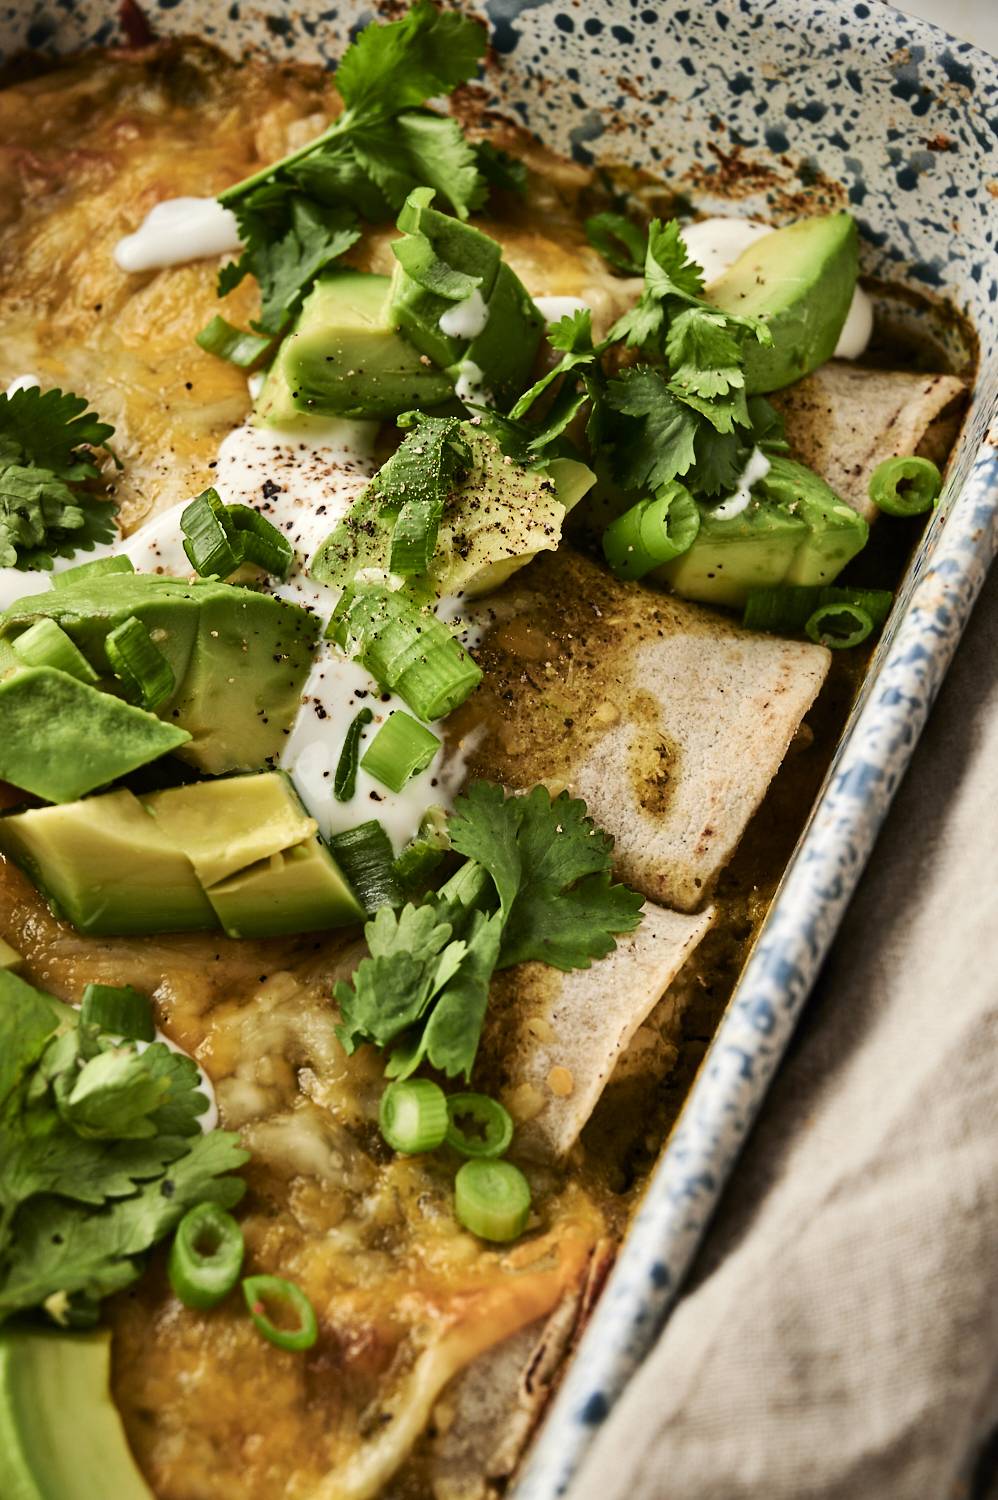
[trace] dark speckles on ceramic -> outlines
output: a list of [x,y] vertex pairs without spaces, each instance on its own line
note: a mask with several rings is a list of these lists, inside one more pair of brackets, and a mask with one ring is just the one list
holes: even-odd
[[[860,224],[864,272],[948,297],[975,323],[984,355],[973,406],[939,509],[907,577],[813,819],[719,1031],[517,1491],[520,1500],[551,1500],[564,1492],[586,1446],[653,1338],[679,1285],[785,1047],[910,755],[996,547],[998,340],[998,62],[875,0],[653,0],[484,0],[493,35],[494,63],[485,79],[494,101],[556,147],[586,161],[620,161],[655,169],[704,212],[736,209],[780,222],[828,205],[851,207]],[[145,7],[154,27],[165,32],[199,32],[237,52],[247,47],[333,63],[372,8],[355,4],[161,0]],[[0,1],[0,50],[67,51],[116,37],[116,6],[96,0]]]

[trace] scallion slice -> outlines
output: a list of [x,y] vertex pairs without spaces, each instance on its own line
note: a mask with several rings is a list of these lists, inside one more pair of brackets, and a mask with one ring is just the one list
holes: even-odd
[[357,713],[348,728],[334,775],[334,795],[337,800],[343,802],[351,800],[355,793],[360,741],[364,727],[372,721],[373,715],[371,708],[365,707]]
[[612,569],[620,578],[637,579],[685,552],[695,541],[700,525],[700,512],[690,492],[678,482],[672,481],[660,488],[653,497],[641,500],[610,525],[603,534],[603,551]]
[[785,585],[751,590],[744,606],[743,623],[748,628],[784,633],[800,633],[816,609],[828,605],[857,605],[870,617],[876,629],[887,619],[893,599],[892,591],[830,586]]
[[345,589],[333,613],[326,634],[349,655],[362,662],[382,686],[397,693],[420,719],[428,722],[445,716],[459,706],[482,679],[482,672],[440,619],[408,596],[375,586]]
[[401,710],[392,713],[378,731],[359,763],[365,771],[393,791],[401,792],[409,779],[427,768],[440,748],[441,740],[422,724]]
[[98,683],[98,675],[67,633],[53,619],[45,617],[38,620],[12,642],[12,649],[21,662],[28,666],[45,666],[61,671],[90,685]]
[[402,850],[395,861],[395,871],[403,887],[409,892],[424,884],[443,859],[444,855],[451,846],[447,825],[447,817],[443,808],[433,805],[424,814],[417,833]]
[[509,1242],[522,1234],[528,1222],[531,1204],[531,1191],[525,1175],[511,1162],[489,1159],[470,1159],[459,1169],[455,1182],[455,1213],[460,1224],[481,1238],[495,1242]]
[[196,497],[181,513],[181,527],[184,537],[183,547],[193,569],[202,577],[216,576],[225,579],[240,566],[242,558],[225,506],[214,488],[209,488]]
[[429,1079],[411,1079],[390,1084],[382,1095],[379,1111],[379,1120],[382,1136],[392,1149],[403,1154],[419,1154],[436,1149],[442,1145],[448,1132],[448,1105],[443,1090]]
[[114,574],[130,574],[135,572],[134,566],[130,558],[124,555],[101,557],[51,574],[52,588],[59,589],[72,585],[84,579]]
[[232,504],[225,507],[231,533],[238,533],[233,540],[233,548],[242,562],[250,562],[283,581],[287,578],[294,560],[294,550],[285,535],[253,507],[242,504]]
[[121,681],[130,699],[150,711],[154,711],[171,697],[175,689],[175,675],[169,662],[152,639],[145,625],[135,616],[131,616],[107,635],[104,645],[112,670]]
[[333,835],[328,841],[330,850],[366,912],[371,915],[383,906],[397,907],[402,905],[405,898],[394,868],[394,852],[384,828],[375,820],[370,820],[356,827]]
[[197,344],[207,352],[225,360],[242,369],[249,369],[262,360],[273,344],[273,337],[264,337],[236,327],[219,315],[215,315],[210,321],[195,337]]
[[314,1346],[318,1337],[318,1324],[311,1302],[296,1284],[281,1278],[269,1275],[258,1275],[243,1279],[242,1286],[245,1300],[253,1322],[263,1337],[281,1349],[294,1352],[304,1351]]
[[875,626],[868,612],[861,605],[845,602],[824,604],[814,611],[805,624],[805,630],[810,639],[817,643],[833,649],[845,649],[857,646],[867,639]]
[[204,1202],[189,1210],[179,1222],[171,1248],[168,1263],[168,1275],[175,1294],[184,1305],[196,1309],[212,1308],[231,1292],[239,1279],[245,1251],[245,1242],[240,1226],[232,1216],[214,1203]]
[[446,1136],[446,1143],[468,1158],[496,1158],[503,1155],[512,1141],[514,1126],[510,1114],[498,1101],[481,1093],[467,1092],[450,1096],[447,1101],[449,1121]]
[[129,986],[111,986],[91,982],[85,988],[81,1006],[80,1019],[82,1024],[93,1026],[103,1033],[125,1039],[152,1042],[155,1038],[155,1029],[151,1003],[147,996]]
[[942,482],[940,471],[932,461],[921,457],[910,456],[889,458],[880,463],[871,474],[868,489],[870,499],[882,512],[897,517],[909,517],[928,511],[938,499]]

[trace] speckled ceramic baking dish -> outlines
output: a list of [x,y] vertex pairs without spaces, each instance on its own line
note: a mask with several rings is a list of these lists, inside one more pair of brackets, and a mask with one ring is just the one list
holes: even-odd
[[[849,206],[862,227],[864,273],[954,303],[975,326],[982,352],[976,389],[940,505],[911,566],[830,771],[772,909],[649,1187],[621,1255],[517,1490],[521,1500],[548,1500],[563,1492],[588,1442],[663,1320],[792,1032],[930,708],[998,544],[998,252],[998,61],[878,2],[799,0],[487,0],[495,50],[485,81],[494,102],[554,146],[583,160],[649,167],[703,210],[723,211],[737,197],[739,210],[779,221],[827,204]],[[235,52],[254,47],[279,58],[336,61],[353,25],[370,18],[370,5],[199,0],[160,0],[148,10],[157,32],[199,32]],[[117,7],[102,0],[17,0],[0,6],[0,55],[28,48],[62,53],[120,37]]]

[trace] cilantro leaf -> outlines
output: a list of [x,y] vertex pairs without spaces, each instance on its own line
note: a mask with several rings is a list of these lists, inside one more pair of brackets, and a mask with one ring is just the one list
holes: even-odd
[[669,324],[665,342],[665,351],[674,382],[703,398],[727,395],[734,388],[744,388],[742,347],[723,314],[709,310],[705,307],[689,307],[680,312]]
[[424,1061],[449,1077],[462,1076],[470,1078],[487,1007],[491,977],[497,965],[504,924],[501,911],[489,915],[477,910],[472,913],[459,966],[451,979],[442,989],[416,1046],[395,1049],[386,1068],[387,1076],[395,1078],[408,1078]]
[[152,1073],[133,1047],[115,1047],[98,1054],[73,1075],[63,1075],[71,1080],[66,1090],[57,1090],[58,1107],[64,1121],[82,1138],[105,1138],[128,1139],[154,1136],[157,1130],[150,1116],[165,1100],[170,1088],[169,1079]]
[[59,1021],[47,998],[9,970],[0,970],[0,1107],[6,1102],[29,1069],[39,1061],[49,1041],[59,1027]]
[[369,23],[346,52],[334,76],[337,87],[354,120],[385,119],[441,94],[446,94],[473,76],[486,49],[486,34],[482,25],[471,17],[454,12],[440,12],[427,0],[418,0],[401,20],[386,24]]
[[98,542],[109,540],[115,534],[114,505],[87,497],[77,487],[100,475],[92,450],[104,445],[115,429],[87,409],[87,400],[74,394],[31,387],[8,396],[0,394],[0,566],[14,566],[20,569],[51,569],[53,556],[71,557],[78,550],[90,550]]
[[376,184],[394,210],[400,210],[414,186],[430,186],[455,207],[461,218],[466,217],[469,209],[481,206],[486,194],[475,152],[455,119],[422,111],[401,114],[381,124],[357,133],[353,146],[356,161]]
[[672,479],[687,474],[696,458],[695,441],[700,425],[699,415],[675,395],[662,371],[651,366],[639,365],[626,369],[607,383],[607,403],[612,410],[631,420],[617,425],[614,435],[615,446],[614,467],[618,480],[627,488],[656,488]]
[[397,913],[384,906],[364,929],[371,956],[361,961],[350,983],[339,981],[333,990],[342,1018],[336,1033],[349,1054],[363,1039],[387,1046],[420,1019],[433,997],[452,976],[464,954],[464,944],[452,940],[453,926],[445,909],[439,910],[431,904],[418,907],[410,903]]
[[296,193],[287,200],[288,225],[281,237],[264,241],[254,234],[239,260],[223,266],[219,276],[219,295],[227,295],[250,273],[259,281],[261,296],[261,315],[251,326],[261,333],[278,335],[299,309],[305,293],[316,277],[357,241],[360,229],[352,210],[342,206],[326,207]]
[[656,219],[650,224],[645,260],[645,285],[637,304],[617,320],[610,332],[611,341],[624,339],[629,347],[643,347],[664,334],[668,312],[667,299],[673,298],[687,304],[698,302],[703,289],[702,272],[699,266],[689,258],[677,220],[671,220],[664,224]]
[[642,275],[648,249],[647,235],[631,221],[622,215],[611,212],[603,212],[587,218],[584,226],[587,240],[612,266],[630,276]]

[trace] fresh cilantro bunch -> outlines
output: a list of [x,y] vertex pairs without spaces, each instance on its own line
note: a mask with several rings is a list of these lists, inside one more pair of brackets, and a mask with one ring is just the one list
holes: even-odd
[[115,429],[99,419],[82,397],[56,389],[45,390],[33,387],[0,397],[0,566],[13,566],[23,570],[51,568],[54,556],[67,557],[114,537],[114,506],[82,494],[79,488],[99,475],[93,451],[102,447]]
[[633,930],[639,924],[642,896],[611,880],[612,839],[588,818],[584,803],[563,793],[553,800],[542,785],[525,795],[506,797],[501,787],[480,781],[458,800],[447,826],[452,847],[467,860],[445,886],[419,905],[408,904],[398,913],[384,907],[364,930],[371,956],[360,963],[351,983],[339,982],[334,991],[343,1018],[337,1033],[349,1053],[364,1040],[391,1051],[386,1072],[393,1077],[408,1077],[423,1061],[449,1076],[470,1076],[478,1046],[493,972],[522,962],[539,961],[564,970],[586,967],[615,948],[615,936]]
[[208,1107],[195,1063],[158,1042],[140,1052],[134,1043],[119,1043],[80,1023],[77,1013],[6,971],[0,973],[0,1323],[15,1313],[45,1307],[57,1321],[81,1326],[94,1322],[100,1299],[132,1283],[141,1274],[144,1254],[171,1231],[190,1207],[207,1200],[229,1208],[241,1198],[245,1184],[230,1173],[248,1160],[235,1135],[218,1130],[202,1134],[197,1119]]
[[456,120],[425,109],[426,100],[447,94],[474,75],[487,43],[484,27],[470,16],[436,10],[428,0],[418,0],[400,21],[368,25],[344,55],[334,79],[345,108],[318,138],[219,195],[221,203],[236,214],[245,247],[239,260],[221,269],[218,290],[223,297],[250,274],[261,284],[261,316],[253,326],[264,339],[278,336],[296,313],[313,280],[348,249],[360,236],[360,219],[377,222],[393,219],[414,186],[435,188],[462,219],[485,200],[489,182],[514,187],[522,179],[506,153],[473,148]]

